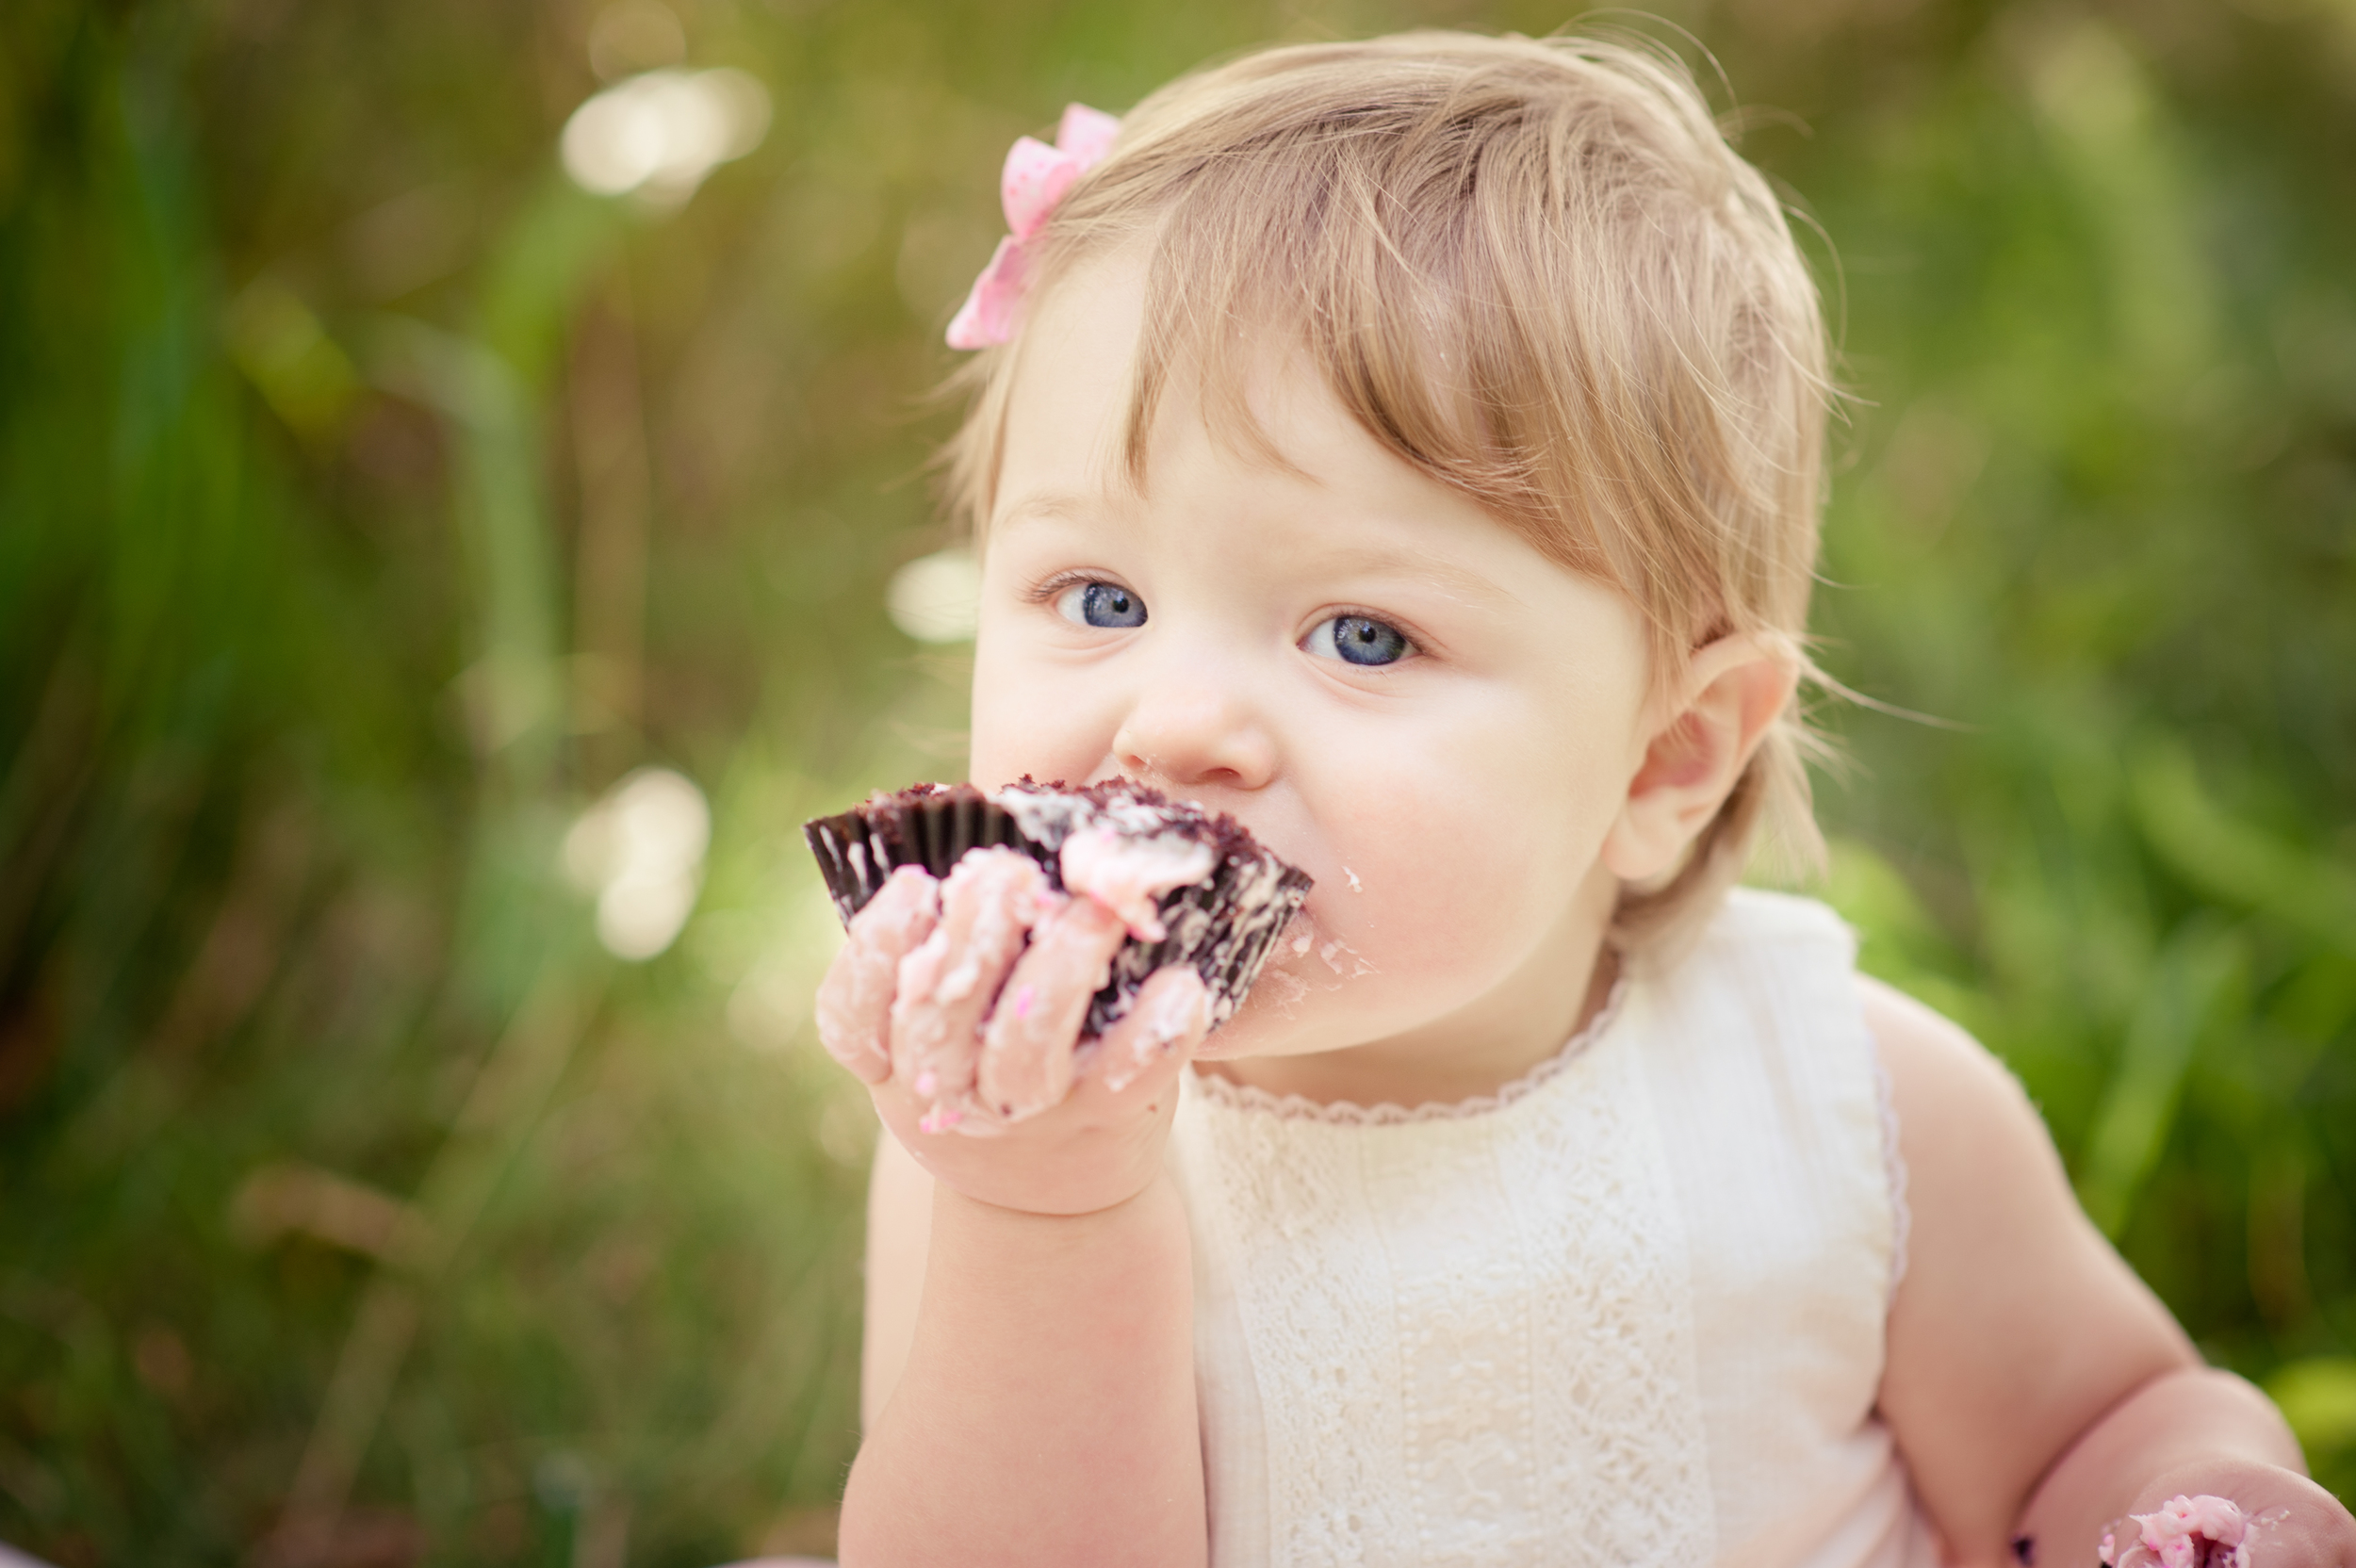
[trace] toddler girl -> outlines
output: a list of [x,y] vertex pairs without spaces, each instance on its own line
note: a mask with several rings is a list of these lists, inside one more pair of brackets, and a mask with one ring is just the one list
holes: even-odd
[[[1010,237],[953,327],[974,397],[948,469],[984,553],[972,778],[1135,779],[1234,816],[1317,882],[1304,914],[1238,1015],[1207,1037],[1200,981],[1165,970],[1101,1041],[1071,1037],[1124,927],[1085,896],[1020,939],[1009,879],[903,873],[858,919],[820,997],[823,1037],[869,1084],[886,1128],[873,1189],[863,1445],[842,1514],[848,1564],[1640,1564],[1922,1568],[1937,1561],[2086,1568],[2113,1519],[2184,1493],[2238,1503],[2260,1568],[2356,1563],[2356,1520],[2308,1480],[2281,1419],[2247,1384],[2204,1369],[2177,1326],[2081,1216],[2036,1115],[2004,1070],[1945,1020],[1854,972],[1850,934],[1817,904],[1729,888],[1760,831],[1811,844],[1796,706],[1821,484],[1825,354],[1816,296],[1768,185],[1726,146],[1688,77],[1649,52],[1600,42],[1422,35],[1261,53],[1166,88],[1120,123],[1075,109],[1055,149],[1021,143],[1006,171]],[[970,1093],[986,1013],[1065,1022],[994,1033],[1002,1080],[1059,1086],[1012,1114]]]

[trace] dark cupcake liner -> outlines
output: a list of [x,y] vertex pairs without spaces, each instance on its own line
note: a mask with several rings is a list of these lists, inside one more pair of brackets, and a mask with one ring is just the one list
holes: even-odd
[[1157,905],[1166,937],[1151,943],[1130,938],[1115,954],[1107,985],[1092,999],[1085,1032],[1099,1036],[1128,1011],[1145,980],[1164,966],[1189,964],[1205,982],[1213,1027],[1232,1017],[1313,885],[1311,877],[1265,850],[1234,818],[1174,804],[1147,787],[1116,782],[1074,791],[1025,782],[1000,793],[1018,805],[1015,810],[971,785],[922,785],[805,825],[805,835],[845,924],[902,865],[918,865],[941,878],[973,848],[998,844],[1029,854],[1061,890],[1059,848],[1075,824],[1133,816],[1153,836],[1178,832],[1212,845],[1219,858],[1208,883],[1172,890]]
[[941,878],[970,848],[1000,844],[1031,854],[1058,882],[1056,848],[1038,845],[1023,836],[1013,815],[969,784],[952,786],[919,785],[892,796],[877,796],[853,810],[807,822],[803,831],[845,925],[883,887],[893,870],[913,863]]

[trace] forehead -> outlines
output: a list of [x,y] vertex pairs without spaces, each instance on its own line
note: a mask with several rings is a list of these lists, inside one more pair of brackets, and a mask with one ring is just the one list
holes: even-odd
[[1204,305],[1219,330],[1199,319],[1171,331],[1168,279],[1154,277],[1149,242],[1142,239],[1072,267],[1037,300],[1008,371],[996,478],[987,527],[1036,511],[1042,493],[1060,504],[1080,494],[1115,503],[1143,500],[1179,468],[1199,477],[1208,461],[1243,483],[1307,484],[1343,494],[1377,495],[1490,516],[1480,504],[1407,460],[1340,400],[1296,323],[1267,308],[1231,300]]
[[[1003,462],[990,526],[991,539],[1010,542],[1042,531],[1066,539],[1102,527],[1136,536],[1187,536],[1273,570],[1288,564],[1330,576],[1412,577],[1459,601],[1504,607],[1527,596],[1514,586],[1561,570],[1470,498],[1432,479],[1379,442],[1347,411],[1301,354],[1284,351],[1279,336],[1231,361],[1233,384],[1203,386],[1204,375],[1186,366],[1154,405],[1147,466],[1130,463],[1130,424],[1146,283],[1145,267],[1126,257],[1072,274],[1027,326],[1009,390]],[[1233,406],[1222,419],[1216,411],[1224,394]]]
[[1011,367],[998,477],[990,523],[992,530],[1044,482],[1068,492],[1079,486],[1114,491],[1127,486],[1132,465],[1126,449],[1146,296],[1148,264],[1140,247],[1128,247],[1069,271],[1042,297],[1035,296]]

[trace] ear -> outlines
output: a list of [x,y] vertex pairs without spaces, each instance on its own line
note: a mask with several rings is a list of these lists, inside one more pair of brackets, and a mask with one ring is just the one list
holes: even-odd
[[1604,865],[1624,882],[1642,882],[1670,872],[1724,803],[1766,733],[1789,702],[1797,681],[1798,662],[1780,641],[1728,635],[1696,651],[1669,712],[1656,726],[1603,849]]

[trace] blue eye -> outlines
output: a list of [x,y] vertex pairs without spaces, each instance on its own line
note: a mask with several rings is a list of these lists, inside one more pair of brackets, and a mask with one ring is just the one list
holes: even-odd
[[1109,629],[1136,628],[1147,621],[1147,610],[1141,598],[1126,588],[1101,580],[1072,585],[1056,596],[1056,607],[1066,619],[1093,628]]
[[1311,653],[1338,659],[1360,666],[1385,666],[1399,662],[1415,650],[1406,636],[1391,625],[1362,615],[1340,615],[1325,621],[1313,629],[1304,645]]

